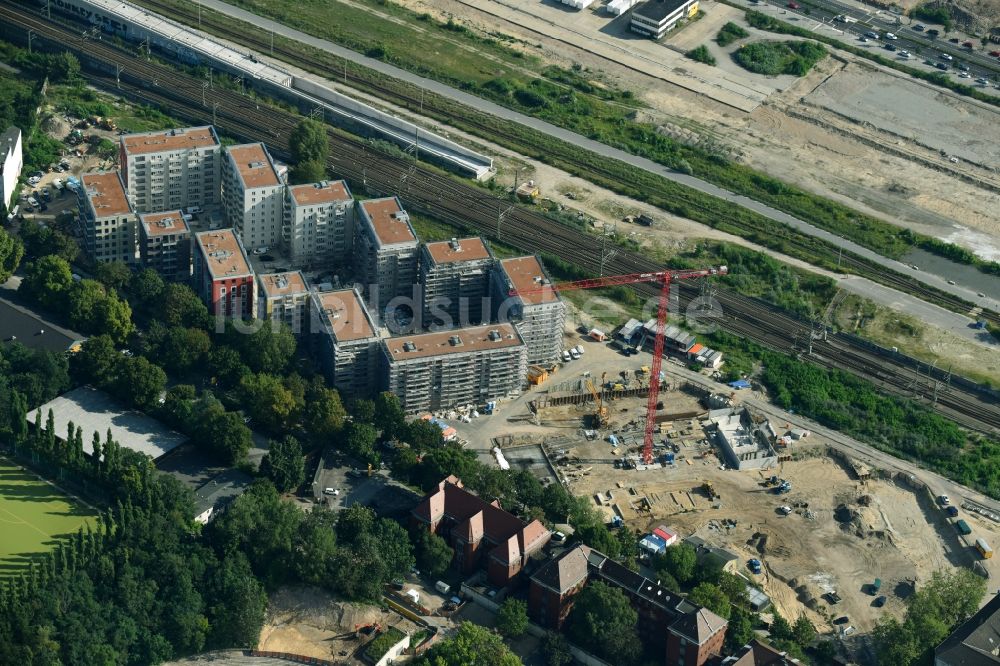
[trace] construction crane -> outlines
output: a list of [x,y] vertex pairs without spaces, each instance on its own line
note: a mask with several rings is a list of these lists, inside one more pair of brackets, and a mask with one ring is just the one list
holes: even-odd
[[596,427],[599,428],[606,426],[608,422],[608,408],[604,406],[600,395],[591,380],[587,379],[586,384],[595,402],[595,415]]
[[695,279],[728,274],[727,266],[719,266],[702,269],[684,270],[670,270],[605,277],[553,284],[542,284],[536,287],[521,290],[513,289],[509,291],[509,296],[522,296],[532,294],[602,288],[623,285],[645,283],[659,283],[661,287],[658,306],[656,332],[652,364],[649,379],[649,387],[643,449],[643,460],[645,464],[651,464],[653,459],[653,437],[657,407],[664,342],[664,333],[669,301],[669,292],[672,281],[686,279]]

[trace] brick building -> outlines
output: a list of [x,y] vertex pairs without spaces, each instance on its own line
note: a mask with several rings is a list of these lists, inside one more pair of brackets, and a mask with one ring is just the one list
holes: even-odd
[[503,510],[497,501],[490,503],[466,490],[458,478],[450,476],[438,484],[437,488],[423,498],[411,514],[411,525],[428,529],[443,538],[455,549],[453,565],[464,574],[485,568],[491,584],[503,588],[516,579],[532,555],[539,552],[551,538],[551,534],[537,519],[526,524],[515,516]]
[[[494,261],[492,254],[482,239],[477,237],[427,243],[422,247],[420,263],[421,303],[421,323],[424,328],[451,328],[481,324],[484,320],[483,300],[489,296],[490,276]],[[490,311],[487,307],[485,319],[489,319]]]
[[792,666],[802,663],[797,659],[789,657],[787,653],[776,650],[760,640],[755,638],[748,644],[737,650],[734,654],[719,661],[719,666]]
[[193,254],[193,273],[196,290],[205,302],[211,314],[244,319],[254,317],[255,308],[255,279],[242,244],[232,228],[199,233],[195,235],[195,250]]
[[172,210],[190,206],[214,205],[219,202],[221,186],[220,172],[222,160],[219,140],[212,126],[204,126],[122,135],[119,140],[119,156],[123,179],[136,210],[143,212]]
[[139,252],[141,265],[155,270],[166,279],[183,281],[187,281],[191,274],[191,238],[189,228],[180,210],[165,212],[139,214]]
[[655,582],[646,578],[599,552],[583,545],[579,545],[551,560],[532,575],[529,590],[528,612],[533,619],[547,628],[558,630],[570,612],[576,595],[591,581],[598,580],[622,591],[638,614],[637,630],[644,643],[662,652],[667,666],[701,666],[721,652],[728,622],[710,611],[691,603]]

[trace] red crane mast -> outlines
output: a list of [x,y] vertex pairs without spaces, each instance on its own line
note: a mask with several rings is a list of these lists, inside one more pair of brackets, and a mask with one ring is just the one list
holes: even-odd
[[566,291],[601,288],[622,285],[653,282],[659,282],[661,286],[658,305],[656,331],[647,404],[643,451],[643,460],[645,464],[652,464],[653,437],[660,384],[660,376],[664,344],[664,333],[668,307],[670,286],[674,280],[695,279],[728,274],[727,266],[720,266],[702,269],[680,270],[668,270],[597,278],[545,285],[526,290],[509,290],[509,296],[517,296],[555,291]]

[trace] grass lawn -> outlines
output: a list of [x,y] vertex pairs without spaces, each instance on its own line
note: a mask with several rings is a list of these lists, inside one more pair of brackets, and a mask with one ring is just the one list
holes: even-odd
[[96,516],[97,512],[80,502],[74,500],[28,471],[5,458],[0,457],[0,535],[0,577],[18,573],[30,560],[53,547],[58,539],[75,533],[78,529]]

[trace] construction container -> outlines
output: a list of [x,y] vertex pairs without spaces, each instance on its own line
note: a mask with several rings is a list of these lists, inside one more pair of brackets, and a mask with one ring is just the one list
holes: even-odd
[[601,342],[605,341],[606,337],[605,333],[599,329],[594,328],[589,331],[589,335],[592,339],[596,341]]
[[956,521],[956,527],[959,532],[964,535],[970,535],[972,531],[967,522],[963,519]]
[[984,559],[988,559],[992,558],[993,554],[993,550],[984,539],[978,538],[975,543],[976,548],[980,554]]

